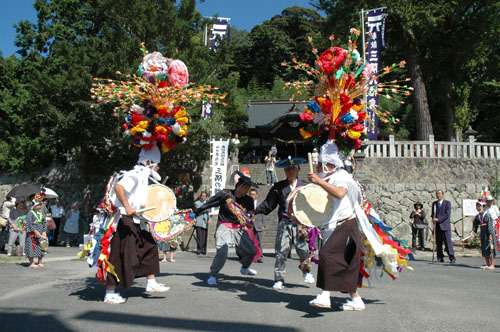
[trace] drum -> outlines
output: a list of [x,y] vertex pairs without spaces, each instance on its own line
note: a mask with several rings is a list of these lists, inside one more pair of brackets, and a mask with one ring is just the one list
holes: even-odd
[[151,222],[150,225],[151,229],[151,233],[153,237],[156,241],[170,241],[176,238],[190,228],[195,224],[196,220],[193,213],[191,209],[186,210],[179,210],[174,213],[165,220],[160,222]]
[[303,187],[299,187],[292,191],[287,198],[286,209],[287,207],[287,213],[290,219],[297,224],[311,227],[315,227],[320,225],[327,221],[332,216],[333,210],[333,202],[330,200],[328,192],[318,185],[313,184],[309,184]]
[[154,206],[155,208],[141,213],[141,216],[145,219],[150,222],[159,222],[165,220],[173,214],[176,209],[176,199],[175,195],[171,189],[166,186],[159,184],[148,185],[147,202],[145,208],[152,207]]

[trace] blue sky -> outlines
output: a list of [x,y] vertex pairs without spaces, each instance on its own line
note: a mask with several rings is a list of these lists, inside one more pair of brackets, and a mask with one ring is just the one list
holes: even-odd
[[[309,4],[310,0],[253,0],[249,1],[243,0],[207,0],[203,3],[198,3],[197,8],[204,16],[212,16],[218,13],[220,17],[227,17],[231,18],[231,25],[240,29],[244,29],[250,31],[252,27],[259,24],[277,14],[280,14],[283,9],[288,7],[297,6],[312,8]],[[36,22],[36,12],[33,6],[34,0],[1,0],[2,6],[0,13],[0,49],[4,58],[16,52],[16,48],[14,42],[16,32],[13,25],[18,22],[26,19],[32,22]]]

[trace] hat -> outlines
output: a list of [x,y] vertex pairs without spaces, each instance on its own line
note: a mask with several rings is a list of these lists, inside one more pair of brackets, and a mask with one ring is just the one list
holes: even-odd
[[485,199],[487,201],[493,201],[494,199],[494,197],[492,195],[488,194]]
[[237,183],[234,185],[237,187],[243,183],[245,183],[257,188],[259,187],[257,183],[252,182],[250,177],[243,174],[242,172],[238,171],[235,173],[240,176],[239,177]]
[[80,205],[79,204],[76,200],[74,203],[73,201],[72,208],[74,208],[76,206]]
[[[350,33],[348,47],[344,49],[333,45],[335,37],[330,35],[331,46],[321,53],[312,42],[312,36],[308,38],[316,58],[314,65],[299,62],[294,58],[290,64],[282,63],[282,65],[306,72],[307,81],[289,83],[285,85],[297,90],[299,94],[308,91],[314,91],[315,95],[314,99],[305,105],[304,112],[299,115],[303,125],[299,127],[299,132],[305,140],[312,138],[314,143],[326,135],[330,139],[336,140],[339,150],[345,153],[359,149],[362,144],[362,140],[367,136],[365,124],[365,119],[372,119],[368,111],[373,112],[384,122],[396,123],[400,120],[394,118],[390,112],[377,110],[377,104],[363,102],[362,96],[377,91],[385,91],[379,95],[403,103],[399,98],[394,98],[395,95],[409,95],[413,88],[403,81],[393,80],[385,84],[380,78],[391,72],[404,67],[405,61],[388,66],[373,67],[369,64],[364,63],[357,49],[357,41],[362,32],[352,27]],[[365,45],[361,45],[359,49],[364,50]]]
[[420,202],[416,202],[414,205],[415,209],[417,205],[418,205],[423,208],[423,204]]
[[284,159],[279,161],[275,166],[278,168],[286,168],[292,166],[293,166],[297,167],[298,165],[306,163],[306,159],[302,158],[293,158],[290,156],[289,155],[288,159]]
[[337,146],[333,140],[329,140],[324,144],[320,148],[319,162],[325,164],[329,163],[335,166],[335,168],[343,168],[344,164],[343,163],[344,155],[339,150]]
[[32,201],[33,205],[34,206],[41,205],[43,201],[43,196],[40,194],[36,194]]
[[149,53],[142,43],[143,60],[139,66],[136,76],[117,73],[123,78],[116,80],[96,78],[91,91],[93,99],[98,103],[116,103],[115,112],[120,111],[128,114],[122,127],[131,138],[133,146],[148,148],[159,143],[162,152],[167,152],[186,140],[188,129],[191,121],[185,107],[186,104],[196,104],[200,102],[217,103],[223,104],[224,94],[219,93],[215,87],[209,86],[200,86],[196,87],[189,83],[189,75],[187,67],[181,60],[168,58],[157,52]]
[[138,164],[146,165],[147,161],[151,161],[156,164],[159,164],[161,159],[161,155],[158,146],[155,144],[153,144],[152,148],[147,150],[144,148],[142,148],[140,153],[139,155]]
[[478,202],[477,200],[476,204],[484,205],[482,206],[486,205],[486,201],[485,199],[481,197],[482,198],[478,198]]

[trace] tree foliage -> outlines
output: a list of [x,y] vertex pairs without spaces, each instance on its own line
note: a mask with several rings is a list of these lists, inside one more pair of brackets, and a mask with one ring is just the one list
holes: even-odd
[[434,133],[438,140],[460,138],[462,130],[471,125],[479,131],[479,139],[489,141],[500,141],[498,102],[500,95],[498,79],[500,50],[498,41],[500,16],[499,2],[490,0],[439,1],[382,0],[337,1],[315,0],[311,1],[324,15],[310,9],[295,7],[287,8],[248,32],[231,27],[231,44],[222,43],[215,53],[202,44],[203,28],[208,21],[196,9],[196,0],[36,0],[37,22],[22,21],[16,24],[18,56],[0,57],[0,124],[5,132],[0,138],[0,169],[11,172],[24,172],[50,164],[54,160],[65,161],[69,158],[78,161],[83,172],[82,184],[87,183],[89,174],[104,174],[131,166],[137,155],[120,127],[123,119],[113,116],[111,106],[91,108],[90,89],[93,77],[117,78],[115,72],[134,73],[142,57],[139,46],[143,41],[149,51],[160,51],[165,55],[183,60],[188,65],[191,81],[202,84],[211,84],[228,93],[226,107],[215,106],[215,119],[200,122],[200,107],[189,108],[193,121],[187,143],[165,155],[176,172],[185,168],[195,175],[208,157],[207,140],[211,137],[229,136],[236,132],[245,135],[247,117],[243,109],[249,99],[274,98],[290,98],[291,91],[283,90],[284,82],[303,78],[299,72],[283,68],[280,63],[294,58],[312,64],[315,59],[306,37],[313,36],[317,49],[322,50],[329,46],[328,36],[333,33],[339,45],[344,46],[350,26],[359,27],[359,10],[387,6],[386,40],[388,47],[382,52],[382,63],[388,64],[404,59],[409,61],[410,73],[421,88],[405,106],[382,102],[382,106],[390,110],[403,120],[393,130],[399,139],[426,139],[427,133]]

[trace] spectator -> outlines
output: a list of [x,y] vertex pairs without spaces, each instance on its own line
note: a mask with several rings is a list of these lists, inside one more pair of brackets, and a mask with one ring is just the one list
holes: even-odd
[[442,246],[444,241],[445,249],[452,264],[456,262],[456,259],[454,254],[454,250],[451,238],[451,225],[450,221],[451,213],[451,203],[444,199],[444,194],[442,190],[437,190],[436,195],[437,201],[433,202],[432,207],[432,211],[431,218],[435,225],[435,235],[437,251],[437,258],[439,262],[444,262],[443,256]]
[[[45,250],[46,248],[44,244],[47,244],[47,224],[45,221],[45,216],[42,211],[42,196],[39,194],[34,197],[31,210],[27,214],[25,224],[27,234],[26,241],[25,253],[29,260],[29,268],[43,268],[42,260],[46,253]],[[34,263],[34,257],[38,258],[37,264]]]
[[239,146],[240,142],[238,134],[236,134],[235,133],[234,138],[231,139],[231,143],[233,144],[234,148],[233,155],[232,155],[236,162],[238,162],[239,148]]
[[80,213],[77,201],[72,206],[72,210],[68,211],[65,217],[66,220],[64,228],[64,232],[66,233],[66,247],[70,247],[74,245],[78,245],[79,218],[79,213]]
[[[196,216],[196,222],[195,226],[197,245],[197,255],[201,254],[206,255],[207,243],[207,237],[208,231],[207,233],[209,222],[209,212],[210,211],[206,210]],[[195,209],[200,208],[207,200],[207,194],[204,190],[200,196],[200,197],[194,204]]]
[[163,245],[161,245],[161,249],[163,253],[163,258],[161,262],[168,262],[167,257],[167,253],[170,253],[169,258],[170,262],[175,262],[174,255],[174,254],[178,247],[178,243],[176,239],[173,239],[175,240],[159,242]]
[[[263,214],[259,214],[254,216],[255,221],[253,230],[256,237],[259,243],[259,247],[260,247],[262,254],[263,252],[262,247],[262,236],[263,232],[265,229],[265,217]],[[258,192],[256,189],[252,188],[249,193],[249,196],[253,199],[254,205],[255,210],[259,204],[258,197]],[[263,263],[263,254],[258,259],[257,263]]]
[[49,243],[52,241],[53,237],[53,231],[55,223],[53,221],[51,212],[50,207],[48,204],[48,199],[44,197],[42,205],[42,211],[45,215],[46,218],[47,228]]
[[500,212],[498,206],[492,204],[494,199],[492,195],[487,195],[486,198],[486,209],[487,211],[491,216],[494,222],[495,226],[496,236],[497,250],[500,250],[500,222],[499,218],[500,216]]
[[486,205],[486,201],[481,197],[476,204],[476,208],[478,212],[473,222],[473,229],[469,235],[474,236],[480,227],[480,235],[481,249],[482,255],[485,259],[486,265],[481,267],[482,269],[495,270],[494,259],[498,251],[497,246],[495,234],[495,227],[494,222],[490,214],[485,209]]
[[277,148],[275,144],[271,147],[271,150],[270,150],[274,158],[275,157],[276,159],[277,155]]
[[417,237],[418,235],[419,245],[418,249],[422,250],[426,250],[425,245],[425,239],[424,234],[427,223],[425,220],[425,213],[423,210],[423,204],[419,202],[414,204],[414,210],[410,213],[410,218],[413,219],[412,228],[412,248],[417,250]]
[[0,252],[5,252],[5,247],[8,242],[9,230],[9,218],[10,212],[15,206],[15,198],[10,196],[9,195],[3,203],[1,208],[0,223],[1,230],[0,231]]
[[267,156],[266,156],[264,162],[265,160],[266,173],[267,185],[274,185],[275,179],[274,175],[275,173],[275,168],[276,160],[274,156],[270,150]]
[[315,167],[318,163],[319,156],[318,149],[316,148],[314,148],[312,154],[312,162]]
[[354,162],[353,151],[350,151],[352,152],[348,154],[343,162],[344,162],[344,166],[346,171],[351,175],[355,167],[354,166]]
[[56,227],[53,231],[53,236],[51,245],[56,246],[58,242],[57,242],[60,226],[65,214],[65,211],[61,204],[61,202],[57,199],[56,198],[55,204],[51,206],[51,209],[52,217],[56,225]]
[[260,163],[260,160],[257,154],[255,149],[252,149],[252,151],[250,155],[250,163],[255,164]]
[[24,207],[24,202],[20,200],[16,202],[16,208],[10,211],[9,220],[9,225],[10,229],[9,230],[8,251],[7,256],[12,256],[12,248],[18,238],[19,243],[24,252],[26,237],[26,233],[21,226],[19,228],[19,222],[18,218],[25,217],[27,212]]

